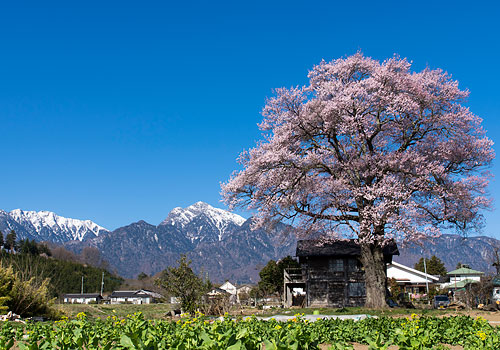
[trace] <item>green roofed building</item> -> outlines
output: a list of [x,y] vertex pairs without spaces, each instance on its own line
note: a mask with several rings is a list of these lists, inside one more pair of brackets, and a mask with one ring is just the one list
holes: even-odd
[[494,277],[492,281],[493,289],[493,301],[496,303],[500,303],[500,275],[498,275]]
[[467,285],[473,283],[478,283],[481,279],[484,274],[484,272],[479,271],[464,267],[448,272],[447,275],[450,279],[450,281],[441,285],[441,288],[446,289],[444,288],[453,289],[459,289],[463,288]]
[[492,280],[492,285],[495,287],[500,287],[500,275],[495,276]]

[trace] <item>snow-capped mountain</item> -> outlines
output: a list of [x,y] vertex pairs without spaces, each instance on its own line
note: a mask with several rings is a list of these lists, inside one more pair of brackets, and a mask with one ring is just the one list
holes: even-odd
[[39,241],[49,241],[61,243],[73,240],[81,241],[96,237],[102,234],[110,231],[89,220],[81,220],[63,217],[49,211],[24,211],[20,209],[15,209],[10,212],[0,211],[0,230],[6,233],[13,229],[17,234],[18,239],[23,239],[27,238]]
[[213,207],[206,203],[200,201],[186,208],[177,207],[172,210],[164,221],[159,225],[169,225],[174,226],[186,233],[186,237],[193,242],[221,241],[226,233],[235,226],[239,227],[246,221],[243,217],[225,210]]
[[[200,201],[186,208],[174,208],[163,222],[157,226],[141,221],[119,228],[111,232],[92,222],[64,218],[50,212],[34,212],[15,210],[10,213],[0,210],[0,229],[4,234],[13,229],[19,238],[28,238],[40,241],[51,241],[64,244],[67,248],[79,252],[86,246],[97,247],[116,271],[124,277],[135,277],[141,272],[153,275],[169,266],[175,265],[180,254],[187,254],[197,272],[208,273],[213,282],[222,282],[227,279],[238,283],[257,282],[260,269],[271,259],[277,260],[288,255],[295,255],[296,239],[293,228],[284,224],[279,224],[271,230],[258,229],[254,231],[251,226],[251,219],[246,220],[240,216],[211,206]],[[441,258],[449,270],[453,269],[459,261],[479,270],[488,271],[492,268],[493,248],[500,245],[500,241],[487,237],[471,237],[464,239],[455,235],[444,235],[432,241],[425,242],[427,255],[435,255]],[[422,256],[422,247],[410,244],[399,246],[401,255],[394,260],[411,267]]]
[[97,247],[119,274],[125,277],[136,277],[141,271],[151,275],[177,263],[180,254],[187,254],[194,269],[208,274],[212,280],[221,282],[228,278],[238,282],[254,282],[258,280],[259,266],[263,266],[271,259],[275,260],[294,253],[296,239],[294,235],[283,235],[287,231],[288,225],[278,225],[272,232],[260,229],[252,230],[251,219],[247,220],[240,216],[221,209],[215,208],[203,202],[199,202],[185,208],[174,208],[163,222],[156,226],[141,221],[119,228],[108,234],[83,242],[68,242],[65,247],[78,252],[88,245]]

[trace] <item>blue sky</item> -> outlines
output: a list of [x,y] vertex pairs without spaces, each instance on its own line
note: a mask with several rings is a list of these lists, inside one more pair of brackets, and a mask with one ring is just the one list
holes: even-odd
[[[498,20],[499,2],[355,2],[309,1],[195,2],[30,2],[19,1],[0,4],[0,124],[1,128],[0,205],[1,209],[50,210],[64,216],[91,220],[111,229],[142,219],[157,225],[175,206],[186,206],[201,200],[220,207],[220,181],[226,181],[237,165],[236,158],[243,149],[253,146],[261,136],[256,125],[261,119],[260,111],[273,88],[305,84],[308,70],[322,59],[329,60],[362,51],[368,56],[382,60],[396,53],[413,61],[415,71],[425,67],[442,68],[472,92],[467,105],[482,118],[489,137],[496,141],[500,138],[499,62],[500,46]],[[487,213],[484,234],[500,237],[500,219],[494,210]],[[490,191],[497,208],[500,189],[497,179],[492,181]],[[496,160],[491,171],[499,177]]]

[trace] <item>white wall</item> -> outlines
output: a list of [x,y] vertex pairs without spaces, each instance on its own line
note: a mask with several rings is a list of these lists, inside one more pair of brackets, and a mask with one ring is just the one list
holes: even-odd
[[135,297],[133,298],[111,298],[110,304],[115,304],[126,303],[126,302],[134,304],[150,304],[151,300],[151,298],[147,297],[148,298]]
[[[426,283],[426,278],[424,273],[419,273],[414,271],[414,269],[408,268],[404,268],[395,264],[390,264],[387,268],[387,277],[397,279],[395,280],[407,283]],[[430,283],[435,283],[438,279],[430,275],[427,275],[427,281]]]
[[464,275],[462,276],[450,276],[450,283],[453,283],[462,281],[467,279],[476,281],[480,281],[480,275]]
[[96,299],[94,298],[64,298],[64,303],[73,303],[84,304],[88,304],[91,302],[96,302]]
[[237,293],[237,289],[234,285],[229,282],[226,282],[221,286],[219,288],[226,291],[232,295],[236,295]]

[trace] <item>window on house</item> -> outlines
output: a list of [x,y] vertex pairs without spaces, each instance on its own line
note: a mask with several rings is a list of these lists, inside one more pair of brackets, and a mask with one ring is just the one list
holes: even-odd
[[366,295],[365,287],[365,283],[359,282],[352,282],[348,284],[348,293],[350,297],[361,297]]
[[330,259],[329,262],[329,270],[335,272],[343,272],[344,270],[344,263],[343,259]]
[[351,272],[357,272],[361,271],[361,266],[362,266],[359,260],[357,259],[349,259],[348,262],[348,271]]

